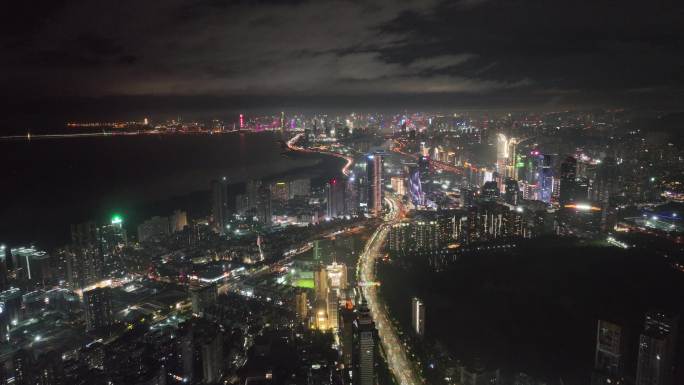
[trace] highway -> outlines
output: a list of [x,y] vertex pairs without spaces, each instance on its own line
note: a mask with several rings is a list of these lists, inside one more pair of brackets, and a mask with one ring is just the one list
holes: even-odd
[[[422,383],[413,364],[408,358],[404,347],[391,321],[386,307],[378,301],[377,285],[361,285],[364,296],[367,302],[377,329],[380,341],[386,353],[388,367],[400,385],[417,385]],[[384,218],[385,222],[374,232],[367,243],[363,252],[360,256],[357,268],[357,282],[375,282],[375,260],[380,254],[382,246],[388,234],[391,225],[403,218],[403,209],[397,198],[393,197],[384,198],[390,207],[389,213]]]
[[[453,165],[430,158],[430,164],[434,169],[461,175],[465,172],[463,167]],[[406,144],[400,140],[395,140],[395,144],[392,148],[392,151],[415,160],[417,160],[420,154],[413,153],[409,153],[404,151]],[[468,166],[474,171],[479,170],[473,166]]]
[[[379,338],[386,355],[388,367],[400,385],[418,385],[422,383],[413,363],[408,359],[403,345],[391,321],[386,307],[378,301],[377,287],[374,268],[376,259],[380,254],[382,246],[386,239],[391,225],[401,220],[405,215],[403,207],[398,198],[389,195],[385,200],[390,208],[384,219],[384,223],[379,226],[370,238],[359,258],[357,268],[357,280],[367,302],[377,329]],[[301,138],[303,134],[299,134],[287,141],[287,146],[293,151],[316,152],[323,153],[344,158],[347,162],[342,171],[346,176],[350,175],[350,168],[353,163],[353,159],[347,156],[319,149],[306,149],[296,145]]]

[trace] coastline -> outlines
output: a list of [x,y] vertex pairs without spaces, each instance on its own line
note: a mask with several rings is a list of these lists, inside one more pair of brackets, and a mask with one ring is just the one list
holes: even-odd
[[[69,139],[58,144],[53,140],[0,143],[14,154],[11,173],[8,183],[30,183],[23,189],[31,193],[18,195],[9,190],[6,201],[11,203],[0,209],[0,233],[3,237],[0,241],[11,245],[24,245],[32,243],[41,248],[51,249],[68,243],[70,236],[70,224],[89,220],[104,221],[113,211],[124,214],[129,232],[134,231],[138,223],[154,215],[169,215],[173,209],[187,210],[190,219],[208,215],[210,204],[209,184],[211,180],[226,175],[236,182],[252,179],[271,180],[292,175],[312,178],[312,184],[337,176],[343,164],[341,159],[323,154],[283,153],[278,141],[282,136],[274,132],[237,133],[217,136],[203,135],[154,137],[150,136],[133,136],[110,141],[114,137]],[[47,164],[48,172],[28,163],[39,151]],[[75,149],[97,147],[87,155],[71,156]],[[24,178],[26,174],[35,175],[35,180]],[[76,193],[71,193],[70,187],[77,187]]]

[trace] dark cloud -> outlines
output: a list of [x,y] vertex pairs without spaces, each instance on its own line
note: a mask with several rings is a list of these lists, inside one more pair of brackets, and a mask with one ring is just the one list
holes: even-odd
[[17,100],[39,97],[44,101],[52,98],[161,97],[247,97],[254,101],[291,97],[314,106],[317,100],[348,100],[355,96],[370,100],[383,94],[382,105],[394,97],[399,103],[428,94],[437,97],[445,104],[472,99],[500,104],[564,102],[621,103],[637,93],[641,100],[670,100],[683,92],[684,51],[683,4],[674,1],[528,0],[393,1],[389,0],[353,1],[274,1],[166,0],[162,2],[75,0],[44,2],[14,2],[4,16],[0,46],[6,54],[0,61],[0,85]]

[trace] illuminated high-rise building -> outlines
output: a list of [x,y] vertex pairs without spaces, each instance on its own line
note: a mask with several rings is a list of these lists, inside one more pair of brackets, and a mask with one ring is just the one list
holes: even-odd
[[202,318],[194,318],[180,326],[178,342],[177,356],[179,361],[177,367],[177,375],[182,378],[181,383],[202,384],[216,384],[223,377],[225,368],[225,358],[223,352],[223,333],[219,325]]
[[421,176],[419,167],[415,166],[413,167],[409,167],[409,176],[408,180],[410,197],[411,197],[411,202],[416,206],[420,206],[424,205],[424,195],[423,193]]
[[174,210],[173,214],[169,217],[170,231],[173,233],[182,231],[188,224],[187,215],[185,211],[178,210]]
[[412,236],[411,232],[412,226],[409,222],[401,222],[393,225],[390,229],[389,234],[388,247],[390,252],[397,253],[408,253],[412,245],[411,244]]
[[412,300],[411,312],[412,316],[412,326],[414,333],[419,336],[424,336],[425,330],[425,306],[423,302],[418,297],[413,297]]
[[84,223],[74,224],[71,225],[71,236],[72,244],[80,246],[95,246],[99,245],[99,237],[97,225],[94,221],[89,221]]
[[332,178],[326,185],[327,200],[326,207],[326,216],[329,218],[334,218],[345,215],[345,202],[344,198],[345,188],[345,184],[341,182],[336,178]]
[[97,288],[83,292],[83,300],[85,308],[86,324],[86,331],[95,331],[109,326],[113,323],[113,318],[111,298],[111,288],[107,287],[102,288]]
[[339,329],[339,299],[337,291],[330,289],[327,295],[327,328],[336,331]]
[[354,361],[357,366],[358,385],[375,385],[375,372],[374,368],[375,364],[376,333],[375,325],[371,316],[370,312],[364,300],[361,304],[358,310],[357,325],[355,341],[356,341],[356,358]]
[[9,249],[5,244],[0,244],[0,291],[7,289],[8,285],[8,257]]
[[413,230],[413,238],[415,242],[415,248],[419,251],[434,250],[438,248],[440,244],[440,239],[439,234],[440,232],[438,220],[417,220],[412,224]]
[[126,230],[123,226],[123,216],[116,214],[113,215],[109,224],[99,227],[99,231],[100,249],[102,253],[105,265],[106,264],[111,261],[113,256],[123,247],[127,245],[127,235]]
[[509,138],[502,133],[499,133],[497,137],[496,155],[496,162],[497,172],[504,178],[518,179],[516,163],[516,152],[518,140],[515,138]]
[[295,295],[295,313],[299,321],[303,322],[307,319],[309,314],[308,309],[308,301],[307,292],[303,290],[299,290]]
[[367,156],[366,169],[368,182],[368,209],[373,215],[378,216],[382,213],[383,187],[383,154],[379,152],[376,152]]
[[430,158],[426,156],[419,156],[417,167],[418,165],[419,179],[421,187],[421,192],[424,194],[430,193],[432,190],[431,165]]
[[314,302],[314,306],[313,323],[315,328],[321,330],[328,330],[329,328],[328,318],[327,311],[328,313],[327,300],[327,293],[326,298],[320,299],[316,299]]
[[484,202],[469,208],[466,223],[465,240],[468,242],[497,239],[508,235],[507,222],[509,215],[509,211],[508,207],[492,202]]
[[553,179],[552,156],[548,154],[541,155],[540,153],[539,158],[537,172],[538,176],[537,181],[539,193],[537,199],[546,203],[551,203],[551,200],[553,192]]
[[169,219],[168,217],[155,216],[138,225],[138,241],[143,242],[147,240],[155,237],[168,235],[170,230]]
[[505,182],[505,186],[504,199],[506,203],[513,205],[517,205],[520,194],[520,190],[519,185],[517,180],[511,179],[507,179]]
[[334,262],[326,267],[326,272],[328,280],[329,286],[329,290],[336,291],[339,296],[343,291],[347,289],[348,284],[347,277],[347,268],[345,264],[341,263]]
[[318,300],[324,300],[327,298],[328,286],[328,281],[327,270],[320,264],[314,272],[314,288],[317,301]]
[[395,193],[401,196],[406,195],[405,178],[404,178],[400,176],[394,176],[390,178],[391,180],[391,186]]
[[577,161],[573,156],[569,156],[561,163],[560,170],[559,202],[561,207],[574,202],[577,194]]
[[346,181],[344,188],[345,212],[349,215],[358,215],[360,208],[360,195],[358,189],[358,185],[356,182],[356,177],[352,174]]
[[15,325],[23,319],[22,298],[23,293],[21,289],[17,288],[11,288],[4,291],[0,292],[0,307],[2,308],[2,312],[0,312],[0,340],[5,341],[9,340],[9,333],[8,333],[10,326]]
[[299,196],[303,197],[311,195],[311,186],[310,179],[306,178],[300,178],[291,181],[287,184],[289,184],[288,192],[289,194],[289,200]]
[[226,227],[229,215],[228,188],[228,182],[226,177],[222,177],[221,179],[211,181],[212,201],[212,217],[214,230],[222,234],[226,234]]
[[342,348],[342,362],[345,367],[344,376],[345,380],[345,384],[352,384],[354,379],[353,374],[354,339],[354,327],[355,315],[352,304],[348,302],[348,306],[341,307],[340,316],[340,337]]
[[611,199],[618,190],[618,170],[616,160],[611,157],[606,157],[599,166],[598,169],[596,181],[596,192],[594,199],[602,210],[601,225],[605,231],[607,228],[607,220]]
[[620,325],[604,320],[598,320],[597,335],[594,364],[594,370],[592,374],[592,384],[596,385],[619,384],[623,380],[624,364],[625,339],[624,330]]
[[488,181],[483,184],[481,191],[481,198],[488,200],[494,200],[498,198],[500,194],[500,190],[497,182],[493,181]]
[[216,285],[212,284],[206,286],[194,287],[190,290],[192,306],[192,313],[198,316],[203,316],[206,310],[216,304],[218,294]]
[[222,379],[224,372],[223,341],[223,334],[219,328],[216,328],[212,334],[203,335],[200,340],[200,347],[202,366],[202,383],[208,384],[217,383]]
[[496,157],[496,161],[497,171],[500,173],[504,173],[508,163],[509,155],[508,140],[507,136],[502,133],[497,134]]
[[258,189],[257,204],[256,208],[258,221],[265,226],[270,226],[272,223],[272,211],[271,192],[269,188],[262,184]]
[[275,201],[284,202],[288,200],[290,195],[289,190],[289,183],[282,181],[277,181],[272,183],[270,187],[272,198]]
[[671,316],[661,312],[649,312],[646,316],[644,326],[644,330],[640,336],[639,341],[636,381],[636,385],[673,385],[674,356],[678,333],[679,316]]
[[80,289],[97,282],[103,278],[104,272],[104,260],[102,246],[107,243],[101,242],[100,235],[101,231],[93,221],[71,226],[72,243],[65,254],[66,258],[66,274],[67,282],[72,289]]

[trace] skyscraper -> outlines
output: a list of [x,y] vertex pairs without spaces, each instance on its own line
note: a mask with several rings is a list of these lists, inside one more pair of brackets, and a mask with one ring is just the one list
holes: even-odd
[[111,288],[107,287],[102,288],[98,288],[86,291],[83,294],[83,299],[85,308],[86,324],[86,331],[91,332],[110,326],[113,321],[111,298]]
[[123,226],[123,218],[119,215],[113,215],[109,224],[102,226],[98,229],[99,233],[99,242],[101,251],[106,263],[108,258],[119,249],[127,244],[127,235],[126,230]]
[[67,281],[71,288],[76,289],[82,289],[87,286],[95,283],[101,280],[104,275],[104,261],[98,247],[73,245],[66,253],[66,275]]
[[226,226],[229,214],[228,191],[228,182],[226,177],[222,177],[221,179],[211,181],[212,201],[212,211],[213,229],[221,234],[226,234]]
[[303,290],[299,290],[295,295],[295,312],[297,317],[300,322],[304,322],[308,316],[308,303],[307,292]]
[[192,309],[193,314],[195,314],[199,316],[203,316],[205,311],[216,303],[218,293],[216,285],[212,284],[207,286],[195,287],[190,290],[191,295]]
[[367,305],[364,300],[360,306],[358,311],[356,337],[356,359],[359,382],[359,385],[375,385],[375,373],[374,369],[376,341],[376,329]]
[[432,189],[431,169],[430,164],[430,159],[426,156],[419,156],[418,160],[418,164],[419,180],[421,184],[422,192],[425,193],[429,193]]
[[0,291],[5,290],[8,286],[8,264],[7,266],[8,258],[8,254],[9,250],[6,245],[0,243]]
[[347,279],[347,268],[345,264],[341,263],[334,262],[326,267],[326,272],[329,284],[329,289],[332,291],[336,291],[338,295],[343,291],[346,290],[348,284]]
[[155,216],[138,225],[138,241],[143,242],[149,239],[161,236],[169,235],[170,229],[169,219],[170,218],[166,217]]
[[419,336],[424,336],[425,330],[425,307],[423,302],[417,297],[413,297],[412,300],[411,313],[412,311],[412,327],[414,332]]
[[9,339],[9,332],[10,325],[15,325],[23,319],[22,302],[22,291],[18,288],[10,288],[10,289],[0,292],[0,308],[2,308],[2,312],[0,312],[0,340],[5,341]]
[[345,202],[344,200],[345,184],[339,181],[335,177],[326,184],[327,201],[327,205],[326,216],[330,218],[335,218],[339,216],[343,216],[345,213]]
[[488,181],[483,184],[481,191],[481,195],[483,199],[490,200],[494,200],[499,197],[500,191],[499,186],[498,188],[497,182],[493,181]]
[[209,384],[218,382],[222,378],[224,371],[223,342],[223,335],[219,328],[214,328],[216,329],[213,334],[203,335],[200,343],[200,347],[202,366],[203,383]]
[[182,231],[188,224],[187,216],[187,212],[179,210],[175,210],[169,218],[170,231],[173,233]]
[[288,191],[289,195],[289,199],[292,199],[298,196],[304,197],[305,196],[309,196],[311,192],[311,186],[310,179],[306,178],[301,178],[293,180],[288,183],[289,186]]
[[270,188],[273,201],[286,202],[289,198],[290,195],[289,190],[289,183],[282,181],[277,181],[270,184]]
[[415,242],[415,249],[420,251],[433,250],[437,249],[440,243],[439,232],[439,224],[437,220],[418,220],[413,223],[413,238]]
[[316,296],[316,300],[327,300],[328,285],[328,281],[327,270],[320,264],[314,272],[314,287]]
[[339,298],[336,290],[329,289],[326,300],[327,302],[327,325],[330,330],[337,331],[339,328]]
[[379,216],[382,211],[383,187],[383,154],[379,152],[368,155],[366,168],[368,177],[368,209],[374,216]]
[[553,160],[552,155],[546,154],[540,156],[540,163],[538,169],[539,177],[538,181],[539,185],[539,200],[549,204],[551,201],[553,190],[553,180],[554,178],[552,166],[552,162]]
[[623,354],[625,350],[625,338],[623,329],[620,325],[604,320],[599,320],[597,327],[597,335],[594,364],[594,371],[592,374],[592,384],[596,385],[611,384],[619,384],[622,378],[624,369]]
[[180,330],[178,355],[180,360],[178,367],[178,375],[183,378],[183,383],[202,384],[211,384],[216,383],[220,380],[224,373],[225,367],[225,361],[223,351],[223,333],[217,323],[210,322],[203,318],[194,318],[190,321],[185,323]]
[[598,203],[602,210],[601,225],[604,231],[607,229],[607,219],[610,206],[610,200],[618,189],[618,170],[616,160],[611,157],[606,157],[599,166],[597,174],[596,187],[596,193],[594,199]]
[[520,192],[519,186],[517,181],[513,179],[507,179],[505,182],[505,186],[504,199],[507,203],[513,205],[517,205]]
[[390,252],[397,253],[407,253],[412,245],[410,243],[412,239],[411,229],[412,227],[410,223],[406,222],[403,222],[392,225],[390,229],[389,235],[388,246]]
[[560,183],[559,202],[561,207],[573,202],[575,199],[577,187],[576,188],[577,161],[573,156],[569,156],[561,163],[560,170]]
[[272,223],[272,208],[271,193],[270,189],[266,186],[262,184],[257,191],[257,218],[260,223],[265,226],[270,226]]
[[677,340],[679,316],[671,316],[661,312],[649,312],[646,316],[644,326],[644,330],[640,336],[639,341],[636,381],[636,385],[671,385],[673,380],[673,369],[675,346]]
[[422,206],[424,203],[424,196],[422,186],[420,170],[417,166],[409,167],[409,176],[408,181],[409,187],[409,191],[412,203],[417,206]]
[[71,226],[71,234],[72,244],[82,246],[93,246],[98,245],[99,241],[98,229],[96,223],[93,221],[83,222],[85,223],[73,224]]
[[396,194],[401,195],[401,196],[406,195],[406,187],[405,178],[401,176],[395,176],[391,177],[391,185]]
[[508,138],[502,133],[497,134],[496,157],[496,164],[497,170],[501,175],[505,175],[506,169],[508,162],[509,157]]
[[351,215],[357,215],[360,207],[360,203],[359,199],[360,195],[358,191],[356,180],[355,176],[352,174],[346,181],[344,188],[344,192],[345,210],[346,214]]
[[515,138],[509,138],[502,133],[499,133],[497,137],[496,160],[496,170],[502,177],[507,178],[516,179],[518,178],[516,164],[516,148],[519,141]]

